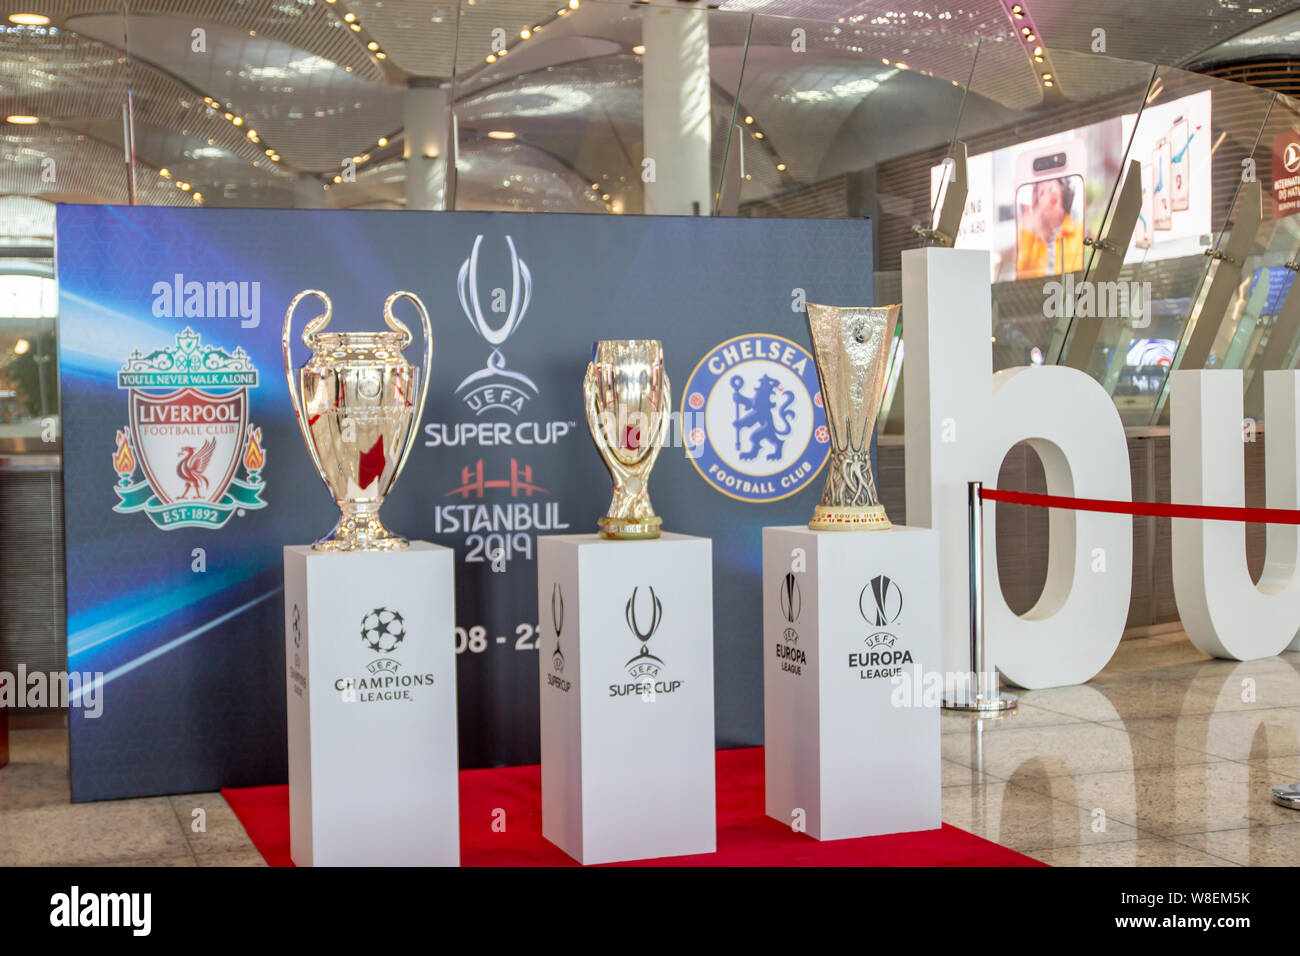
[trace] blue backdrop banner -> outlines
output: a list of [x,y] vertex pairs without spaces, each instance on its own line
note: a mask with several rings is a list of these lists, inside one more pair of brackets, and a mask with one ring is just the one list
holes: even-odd
[[[528,763],[538,760],[538,621],[535,561],[538,535],[595,531],[612,486],[587,432],[580,386],[594,339],[660,338],[679,418],[650,479],[651,498],[666,530],[709,536],[714,542],[716,727],[719,746],[762,742],[760,528],[807,521],[820,493],[828,439],[802,308],[804,301],[872,305],[871,240],[868,222],[474,213],[218,210],[63,205],[57,218],[69,670],[102,674],[101,707],[70,710],[72,795],[78,801],[284,782],[286,775],[282,546],[309,543],[329,530],[339,514],[302,444],[285,382],[280,341],[285,308],[300,289],[322,289],[334,299],[333,331],[379,330],[385,296],[401,288],[419,294],[432,314],[434,349],[428,402],[410,458],[382,512],[391,530],[456,549],[458,678],[460,755],[465,767]],[[293,365],[306,361],[300,325],[320,311],[310,298],[296,316]],[[394,310],[415,331],[419,322],[408,302]],[[421,364],[419,332],[407,358]]]

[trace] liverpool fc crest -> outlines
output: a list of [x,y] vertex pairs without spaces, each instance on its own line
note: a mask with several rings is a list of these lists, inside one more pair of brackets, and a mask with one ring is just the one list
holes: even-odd
[[[118,374],[118,388],[128,392],[129,426],[118,431],[113,463],[120,480],[114,488],[120,500],[113,510],[120,513],[144,511],[155,525],[164,530],[190,527],[221,528],[233,513],[264,508],[262,469],[266,460],[259,429],[249,422],[249,390],[258,386],[258,373],[241,347],[232,354],[212,345],[200,345],[200,336],[188,327],[176,336],[176,344],[144,354],[135,349]],[[138,467],[143,476],[133,480]],[[242,464],[244,478],[236,476]]]

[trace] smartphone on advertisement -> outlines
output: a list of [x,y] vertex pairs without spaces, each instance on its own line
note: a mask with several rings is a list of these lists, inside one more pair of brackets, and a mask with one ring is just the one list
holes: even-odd
[[1169,134],[1169,140],[1171,148],[1171,210],[1176,211],[1186,211],[1189,207],[1189,176],[1190,172],[1189,149],[1189,125],[1186,117],[1181,116],[1175,119]]
[[1152,151],[1152,173],[1154,177],[1152,188],[1154,220],[1154,229],[1161,231],[1167,231],[1172,229],[1172,219],[1171,198],[1172,194],[1171,177],[1171,150],[1168,138],[1161,138]]
[[1061,274],[1080,270],[1083,266],[1085,209],[1084,153],[1082,143],[1065,143],[1026,151],[1017,158],[1017,185],[1015,194],[1017,279],[1030,278]]
[[1151,164],[1141,164],[1141,206],[1134,237],[1134,243],[1138,248],[1147,249],[1151,247],[1154,235],[1153,226],[1152,169]]

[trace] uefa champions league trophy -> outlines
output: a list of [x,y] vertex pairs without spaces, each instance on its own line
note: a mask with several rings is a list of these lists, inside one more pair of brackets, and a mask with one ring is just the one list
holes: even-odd
[[815,363],[831,440],[830,458],[823,495],[808,526],[811,530],[838,530],[861,531],[890,529],[891,525],[878,498],[869,455],[871,437],[885,387],[885,374],[900,307],[843,308],[807,303],[807,318]]
[[598,520],[601,537],[616,539],[659,538],[662,519],[655,515],[648,494],[647,480],[666,434],[671,408],[670,382],[664,370],[662,342],[654,340],[605,340],[594,343],[592,358],[584,379],[584,403],[591,436],[614,481],[613,495],[608,512]]
[[[432,340],[429,316],[423,303],[413,292],[395,291],[384,303],[383,316],[389,332],[322,332],[332,316],[332,300],[322,291],[305,289],[293,298],[286,313],[282,339],[285,372],[298,423],[315,466],[341,510],[341,517],[332,532],[312,545],[318,551],[387,551],[407,548],[407,540],[388,531],[379,519],[379,509],[405,464],[424,410],[432,359]],[[301,340],[313,354],[297,373],[297,389],[291,365],[290,326],[296,306],[309,295],[323,300],[325,312],[307,322]],[[392,306],[400,298],[410,299],[418,310],[425,338],[425,361],[422,368],[409,364],[401,352],[412,343],[411,330],[393,315]]]

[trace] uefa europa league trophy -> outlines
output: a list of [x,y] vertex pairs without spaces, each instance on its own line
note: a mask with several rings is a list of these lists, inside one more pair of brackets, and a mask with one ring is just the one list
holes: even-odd
[[670,382],[664,370],[662,342],[654,340],[605,340],[594,343],[592,359],[584,379],[584,402],[588,424],[595,444],[615,483],[609,512],[598,520],[602,537],[618,539],[658,538],[662,519],[655,515],[648,496],[647,481],[665,436],[671,408]]
[[815,530],[885,530],[892,527],[877,496],[869,455],[871,437],[884,390],[887,364],[900,307],[840,308],[809,303],[806,308],[813,353],[832,444],[825,488],[808,528]]
[[[389,532],[379,520],[378,511],[406,461],[424,409],[432,358],[431,325],[425,305],[413,292],[396,291],[384,302],[383,317],[390,331],[322,333],[332,314],[332,302],[324,292],[305,289],[293,298],[286,313],[282,341],[285,372],[298,423],[314,464],[343,514],[332,532],[312,545],[318,551],[380,551],[406,548],[408,541]],[[291,366],[290,327],[295,308],[308,295],[323,300],[325,312],[306,323],[301,339],[313,355],[297,373],[298,389]],[[424,368],[411,366],[401,353],[413,341],[411,332],[392,312],[393,303],[402,297],[412,300],[421,318],[425,340]]]

